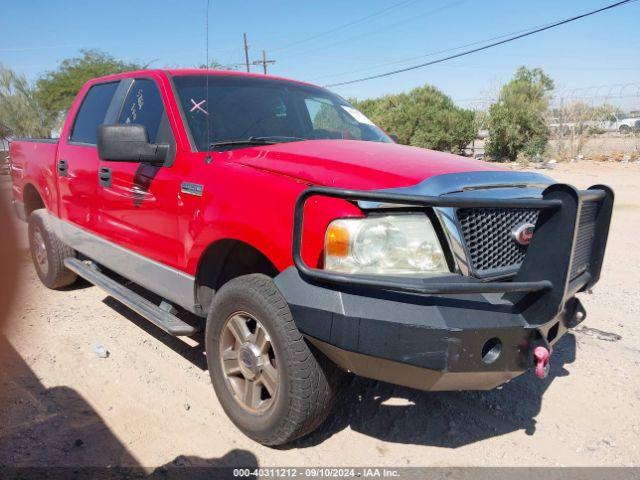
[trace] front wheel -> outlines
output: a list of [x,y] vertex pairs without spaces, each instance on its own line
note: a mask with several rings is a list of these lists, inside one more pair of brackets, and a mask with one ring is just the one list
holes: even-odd
[[623,125],[619,127],[619,132],[622,134],[627,134],[631,132],[631,128],[630,127],[626,125]]
[[271,279],[263,274],[251,274],[231,280],[217,292],[207,320],[206,335],[207,360],[212,382],[221,405],[230,418],[243,433],[260,443],[270,446],[285,444],[314,430],[325,420],[333,405],[339,373],[334,365],[306,342],[296,327],[288,305]]

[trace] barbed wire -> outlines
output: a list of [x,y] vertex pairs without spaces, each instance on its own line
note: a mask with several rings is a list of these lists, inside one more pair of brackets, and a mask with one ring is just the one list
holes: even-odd
[[[590,100],[594,104],[601,103],[613,99],[640,99],[640,83],[632,82],[626,83],[610,84],[554,90],[550,95],[550,107],[560,107],[562,103],[578,100]],[[476,111],[488,110],[489,107],[498,100],[498,94],[482,97],[458,99],[453,99],[457,104],[465,108]],[[640,103],[631,106],[640,108]]]

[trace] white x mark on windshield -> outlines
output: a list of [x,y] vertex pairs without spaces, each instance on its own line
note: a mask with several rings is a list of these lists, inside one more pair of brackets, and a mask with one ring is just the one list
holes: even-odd
[[206,100],[203,100],[197,103],[196,102],[192,97],[190,100],[193,105],[193,106],[190,110],[190,112],[194,112],[195,110],[199,110],[203,112],[204,114],[208,115],[208,113],[202,106],[205,102],[206,104]]

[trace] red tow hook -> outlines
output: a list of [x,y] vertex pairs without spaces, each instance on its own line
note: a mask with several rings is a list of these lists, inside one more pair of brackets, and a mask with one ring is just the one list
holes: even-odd
[[549,360],[550,356],[550,353],[548,349],[542,346],[537,346],[534,350],[533,354],[536,362],[536,367],[535,372],[537,377],[541,379],[546,378],[549,372],[550,366]]

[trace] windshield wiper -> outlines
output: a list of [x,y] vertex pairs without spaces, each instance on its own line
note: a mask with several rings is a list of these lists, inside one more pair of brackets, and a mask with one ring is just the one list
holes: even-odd
[[269,136],[267,137],[250,137],[245,139],[227,140],[220,141],[211,143],[209,148],[213,149],[226,147],[241,146],[264,145],[269,145],[287,142],[302,141],[307,139],[298,137],[282,136]]

